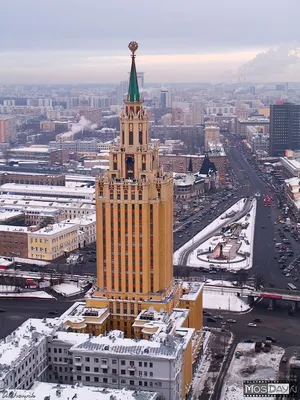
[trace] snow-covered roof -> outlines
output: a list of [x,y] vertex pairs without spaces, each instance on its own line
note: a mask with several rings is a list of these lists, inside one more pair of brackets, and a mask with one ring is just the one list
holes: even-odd
[[158,392],[135,391],[124,389],[119,390],[106,388],[87,386],[81,386],[77,384],[73,385],[63,385],[41,382],[35,382],[34,386],[28,391],[19,390],[13,391],[20,395],[20,398],[24,396],[29,393],[33,393],[36,399],[44,399],[46,394],[52,400],[68,400],[76,398],[76,400],[117,400],[154,400],[158,398]]
[[99,336],[90,338],[85,342],[74,346],[69,350],[73,351],[85,353],[101,352],[109,354],[119,354],[131,356],[136,355],[154,358],[157,357],[171,359],[176,358],[178,353],[183,349],[184,341],[182,338],[170,337],[169,335],[164,341],[159,337],[155,340],[141,340],[126,338],[124,338],[124,333],[121,331],[111,331],[108,336]]
[[58,317],[54,319],[28,319],[14,331],[4,339],[0,341],[0,373],[5,372],[12,367],[12,365],[28,354],[28,350],[32,345],[37,343],[45,337],[45,335],[51,335],[62,323]]
[[189,293],[182,294],[181,299],[186,300],[191,300],[193,301],[197,299],[204,287],[204,283],[198,282],[184,282],[184,286],[185,285],[183,288]]
[[48,153],[49,151],[48,145],[47,147],[23,147],[11,149],[8,151],[15,153],[23,152],[36,153]]
[[40,194],[48,195],[50,192],[58,195],[62,195],[69,194],[71,197],[78,194],[83,195],[94,195],[95,190],[94,188],[78,187],[53,186],[41,185],[28,185],[13,183],[7,183],[0,186],[0,191],[16,191]]
[[22,216],[24,214],[21,212],[13,211],[9,211],[1,210],[0,208],[0,221],[5,221],[10,219],[13,218]]
[[85,226],[93,224],[96,222],[96,213],[92,213],[90,214],[76,218],[70,220],[70,223],[76,224],[80,227],[81,226]]
[[58,208],[86,208],[95,209],[95,204],[94,200],[85,199],[57,198],[53,199],[48,197],[33,197],[29,195],[28,196],[24,195],[4,194],[0,196],[0,205],[18,205],[38,207],[51,207],[51,210],[53,207]]
[[74,223],[61,222],[43,228],[36,231],[31,232],[31,234],[36,236],[37,235],[47,236],[59,233],[67,230],[71,228],[76,228],[77,225]]
[[13,232],[28,233],[28,228],[26,227],[21,226],[3,225],[0,224],[0,232]]

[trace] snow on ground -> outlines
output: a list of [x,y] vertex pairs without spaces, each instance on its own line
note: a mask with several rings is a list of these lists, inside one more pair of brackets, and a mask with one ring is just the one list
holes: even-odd
[[15,286],[5,285],[0,285],[0,293],[3,293],[12,292],[16,291],[16,287]]
[[47,293],[43,291],[35,291],[37,292],[32,292],[14,293],[0,293],[0,296],[1,298],[6,297],[13,297],[20,298],[18,297],[27,298],[38,298],[49,299],[53,299],[54,297]]
[[76,285],[75,284],[63,283],[62,284],[56,285],[53,286],[53,290],[62,295],[66,297],[78,295],[78,294],[82,293],[82,289]]
[[234,282],[223,280],[218,280],[208,279],[205,281],[205,285],[212,285],[214,286],[218,285],[222,286],[235,287]]
[[216,219],[209,224],[190,240],[186,243],[173,254],[173,264],[177,266],[182,251],[188,248],[192,245],[194,241],[201,240],[201,238],[213,231],[219,227],[222,222],[223,224],[225,220],[224,217],[229,214],[233,212],[237,212],[242,210],[243,206],[244,202],[243,204],[244,199],[241,199],[231,207],[228,209],[223,213]]
[[223,293],[217,293],[214,291],[209,291],[209,289],[204,288],[203,297],[203,308],[210,309],[223,310],[227,310],[235,312],[241,312],[249,310],[250,306],[241,299],[241,298],[236,296],[236,294],[227,292],[222,294]]
[[[249,217],[245,216],[235,222],[242,223],[248,222],[249,224],[247,228],[242,230],[242,234],[244,239],[239,240],[240,246],[239,253],[248,253],[251,255],[245,259],[242,255],[237,254],[235,258],[230,262],[219,260],[208,259],[209,254],[204,254],[199,256],[203,259],[199,260],[197,254],[199,250],[204,253],[208,251],[209,247],[215,248],[222,238],[222,235],[215,236],[209,239],[192,252],[189,257],[187,264],[192,267],[201,267],[209,269],[211,265],[212,266],[228,270],[250,269],[253,264],[253,248],[254,240],[255,222],[257,203],[256,199],[253,199],[253,206],[249,213],[250,215]],[[248,242],[246,244],[245,238]]]
[[[270,353],[255,353],[252,346],[247,343],[238,343],[236,350],[239,349],[243,351],[243,355],[239,359],[233,358],[230,365],[226,376],[224,382],[221,398],[224,400],[238,400],[243,399],[243,380],[272,380],[277,379],[277,373],[282,355],[284,354],[284,350],[282,348],[272,345]],[[261,400],[268,400],[264,397],[260,397]]]
[[48,262],[42,261],[34,259],[30,259],[24,258],[14,257],[14,261],[17,263],[32,264],[33,264],[37,266],[42,266],[40,267],[46,266],[50,263]]

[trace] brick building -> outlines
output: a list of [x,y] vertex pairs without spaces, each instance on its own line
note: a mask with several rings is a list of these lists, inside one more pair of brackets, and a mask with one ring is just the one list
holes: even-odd
[[1,256],[5,256],[27,258],[28,256],[28,228],[26,227],[15,226],[5,225],[0,225],[0,234],[1,238],[0,243],[0,252]]
[[[195,172],[199,171],[202,165],[205,156],[203,155],[197,156],[199,155],[183,155],[170,154],[166,155],[160,155],[159,160],[163,167],[165,172],[187,173],[188,171],[190,158],[192,159],[193,169]],[[220,176],[221,180],[224,174],[225,177],[226,171],[226,155],[209,155],[210,161],[214,163]]]
[[38,185],[61,186],[65,186],[65,175],[62,174],[58,175],[34,174],[7,172],[0,172],[0,185],[7,183],[30,184]]

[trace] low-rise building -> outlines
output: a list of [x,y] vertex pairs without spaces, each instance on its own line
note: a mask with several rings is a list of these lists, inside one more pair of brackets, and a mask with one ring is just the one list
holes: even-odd
[[95,191],[93,188],[81,187],[67,187],[55,186],[29,185],[20,184],[12,183],[8,183],[0,186],[0,194],[10,194],[27,196],[38,197],[63,198],[72,198],[78,200],[88,199],[93,200],[95,197]]
[[285,157],[281,157],[280,160],[285,176],[290,177],[296,177],[300,176],[300,157],[297,157],[298,154],[296,152],[288,151],[287,150],[287,154]]
[[28,258],[46,261],[51,261],[67,254],[78,248],[78,225],[71,223],[62,222],[57,224],[51,225],[33,232],[28,233]]
[[[200,170],[205,158],[205,155],[185,155],[167,154],[160,156],[160,161],[163,166],[165,172],[187,173],[188,171],[190,158],[192,159],[193,167],[194,172]],[[226,173],[226,169],[227,159],[224,150],[217,148],[216,151],[212,150],[208,152],[209,157],[210,161],[214,163],[220,177],[220,180],[224,179]]]
[[36,185],[59,186],[65,186],[65,175],[62,174],[58,175],[40,174],[36,174],[8,172],[0,172],[0,185],[7,183],[27,184]]
[[20,226],[4,225],[0,225],[0,238],[1,236],[0,245],[0,255],[3,256],[13,257],[17,256],[23,258],[28,258],[28,235],[29,231],[27,227]]
[[[61,220],[78,218],[95,213],[95,202],[91,200],[77,200],[70,198],[55,198],[54,200],[50,197],[39,197],[24,195],[3,194],[0,199],[0,206],[9,211],[10,209],[18,211],[22,209],[24,213],[26,209],[32,209],[45,214],[54,210],[58,210],[63,215],[58,219]],[[29,211],[28,212],[28,218],[30,218]],[[35,215],[38,219],[38,214]]]
[[78,247],[83,248],[96,241],[96,213],[85,216],[82,216],[82,217],[69,220],[69,222],[77,225],[79,229]]

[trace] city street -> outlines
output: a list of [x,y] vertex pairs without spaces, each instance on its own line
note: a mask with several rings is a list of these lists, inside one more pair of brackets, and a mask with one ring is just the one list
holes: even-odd
[[[268,303],[267,301],[262,301],[255,306],[255,307],[251,312],[243,314],[214,310],[209,310],[212,314],[212,316],[218,315],[222,315],[224,319],[222,320],[217,320],[217,323],[212,323],[207,321],[207,317],[204,317],[204,325],[210,327],[223,327],[220,322],[226,321],[228,319],[232,319],[236,320],[236,323],[226,323],[225,328],[233,332],[237,343],[248,339],[255,340],[261,340],[266,338],[266,336],[273,336],[277,341],[279,346],[285,347],[298,345],[300,340],[300,321],[297,316],[293,317],[288,316],[288,309],[284,303],[281,305],[279,304],[271,311],[267,309]],[[247,324],[253,321],[254,318],[260,318],[262,322],[257,324],[257,327],[248,327]]]
[[0,340],[16,329],[25,321],[30,318],[54,318],[48,313],[51,311],[57,311],[59,316],[72,305],[72,301],[41,300],[27,299],[19,299],[4,300],[0,300]]

